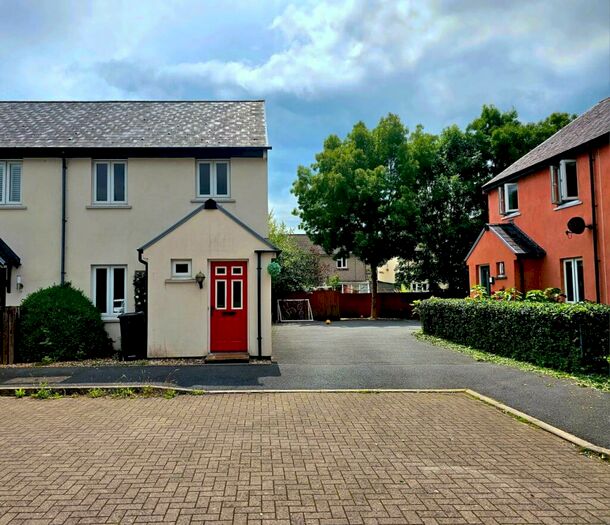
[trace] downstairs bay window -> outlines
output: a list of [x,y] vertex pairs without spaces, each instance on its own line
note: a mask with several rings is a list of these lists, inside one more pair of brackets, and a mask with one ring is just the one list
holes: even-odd
[[92,278],[93,302],[104,318],[113,318],[126,311],[126,290],[127,266],[92,266]]

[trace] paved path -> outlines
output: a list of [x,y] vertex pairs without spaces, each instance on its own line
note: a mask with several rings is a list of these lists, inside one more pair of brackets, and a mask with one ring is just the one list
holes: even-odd
[[284,394],[185,395],[172,399],[66,398],[46,401],[0,398],[0,444],[0,524],[142,523],[291,524],[515,524],[610,523],[610,465],[579,454],[576,447],[541,430],[522,423],[489,406],[460,394]]
[[417,323],[406,321],[355,321],[333,323],[330,327],[317,322],[274,326],[274,350],[277,363],[264,365],[216,365],[169,367],[165,366],[82,368],[0,368],[0,384],[15,384],[43,377],[60,384],[79,384],[129,382],[172,382],[178,385],[206,389],[252,389],[413,388],[470,388],[576,435],[595,444],[610,448],[610,394],[577,386],[572,382],[521,371],[517,369],[477,361],[465,355],[418,341],[411,333],[418,328]]

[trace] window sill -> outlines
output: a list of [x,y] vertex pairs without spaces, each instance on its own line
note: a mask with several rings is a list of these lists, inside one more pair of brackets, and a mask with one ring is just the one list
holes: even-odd
[[350,269],[348,268],[336,268],[337,271],[347,271]]
[[190,283],[195,283],[197,279],[191,278],[171,278],[165,280],[165,284]]
[[131,209],[132,207],[131,205],[127,204],[92,204],[86,206],[86,209]]
[[19,204],[0,204],[0,210],[23,210],[27,209],[27,207],[23,205]]
[[505,275],[499,275],[495,277],[495,280],[506,280],[507,278],[507,276]]
[[211,196],[207,197],[199,197],[192,199],[191,198],[191,203],[205,203],[207,200],[212,199],[218,203],[235,203],[236,201],[235,199],[228,197],[216,197]]
[[102,321],[105,323],[117,323],[120,321],[118,317],[118,315],[102,315]]
[[564,209],[573,207],[582,204],[582,201],[578,200],[573,200],[564,203],[554,208],[554,211],[558,211]]
[[509,220],[516,217],[520,216],[522,214],[518,211],[513,211],[515,212],[510,212],[501,219],[504,220]]

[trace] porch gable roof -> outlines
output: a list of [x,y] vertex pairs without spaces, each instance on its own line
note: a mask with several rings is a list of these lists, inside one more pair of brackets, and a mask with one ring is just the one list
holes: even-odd
[[4,266],[19,267],[21,263],[20,259],[12,249],[0,238],[0,266]]
[[464,260],[467,262],[474,250],[485,233],[489,231],[493,233],[519,258],[543,258],[546,254],[545,250],[513,223],[508,223],[504,224],[486,224],[474,243]]
[[280,253],[280,250],[269,241],[240,219],[227,210],[213,199],[209,199],[204,203],[195,209],[154,238],[138,248],[137,252],[142,252],[178,228],[203,210],[217,210],[221,212],[242,228],[248,232],[267,247],[268,251]]

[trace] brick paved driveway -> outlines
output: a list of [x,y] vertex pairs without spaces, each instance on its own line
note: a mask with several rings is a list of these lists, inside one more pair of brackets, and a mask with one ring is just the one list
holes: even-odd
[[461,394],[365,393],[285,393],[281,394],[233,394],[140,399],[76,398],[43,401],[0,398],[0,523],[149,523],[154,522],[261,523],[389,523],[433,524],[488,523],[610,523],[610,465],[584,456],[573,446],[545,432],[519,422],[486,405]]

